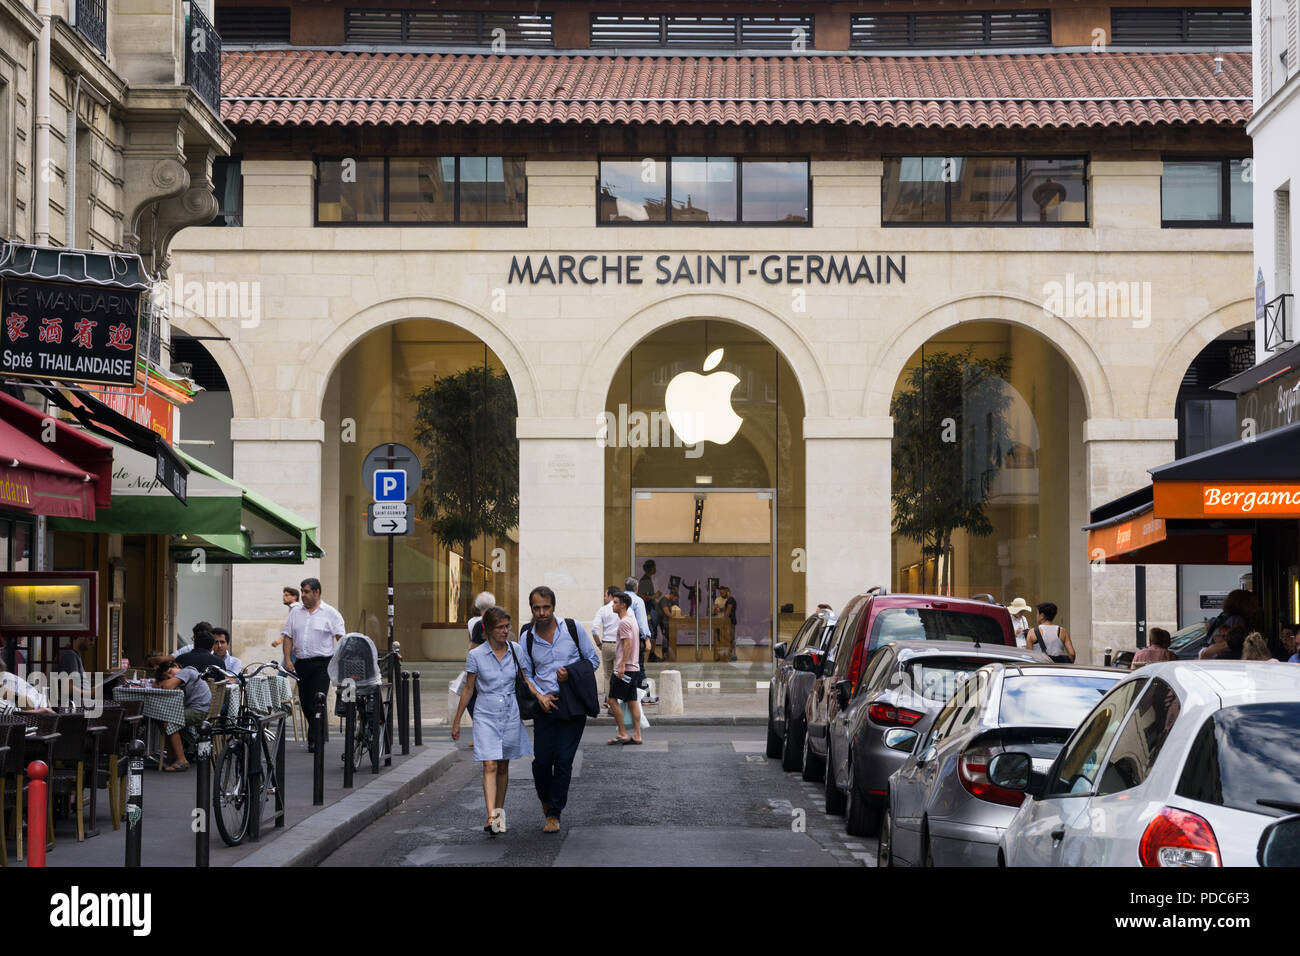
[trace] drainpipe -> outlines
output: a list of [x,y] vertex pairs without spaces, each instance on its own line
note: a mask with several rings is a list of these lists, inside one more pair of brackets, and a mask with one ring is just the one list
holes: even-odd
[[49,245],[51,240],[50,227],[50,183],[52,176],[50,149],[50,98],[51,32],[52,9],[50,0],[37,0],[36,12],[42,22],[38,41],[35,71],[35,127],[36,175],[34,194],[34,211],[33,238],[36,245]]
[[65,174],[66,197],[65,206],[65,246],[69,248],[77,248],[76,236],[77,160],[77,141],[79,106],[82,77],[78,72],[66,121],[65,149],[66,147]]

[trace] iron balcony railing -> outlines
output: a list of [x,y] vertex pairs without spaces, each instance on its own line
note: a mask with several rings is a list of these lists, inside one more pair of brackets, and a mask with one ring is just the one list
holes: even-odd
[[106,53],[107,0],[71,0],[74,19],[73,26],[82,36],[102,53]]
[[220,115],[221,86],[221,37],[196,2],[186,2],[186,32],[185,81],[211,108],[215,114]]
[[1277,351],[1290,346],[1295,341],[1291,321],[1293,309],[1291,302],[1294,294],[1286,293],[1276,297],[1265,305],[1264,324],[1265,350],[1271,352]]

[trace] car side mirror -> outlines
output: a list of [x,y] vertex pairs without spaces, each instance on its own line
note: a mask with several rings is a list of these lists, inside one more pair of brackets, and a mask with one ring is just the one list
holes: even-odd
[[988,767],[988,777],[991,783],[1004,789],[1021,792],[1029,791],[1032,768],[1032,761],[1028,753],[1008,752],[994,756]]
[[815,675],[820,675],[821,671],[821,661],[819,656],[814,652],[801,652],[792,659],[792,666],[794,670],[807,673],[811,673]]
[[903,728],[892,728],[883,735],[883,742],[886,747],[899,752],[910,753],[920,735],[917,731]]
[[774,646],[773,651],[775,658],[782,661],[786,656],[787,650],[787,644],[784,642],[780,642]]
[[1285,817],[1270,825],[1262,834],[1257,854],[1258,863],[1263,867],[1294,867],[1300,865],[1300,815]]
[[916,764],[918,767],[924,765],[934,758],[937,752],[937,748],[931,743],[916,757]]
[[852,685],[848,680],[837,681],[834,687],[837,704],[842,711],[848,707]]

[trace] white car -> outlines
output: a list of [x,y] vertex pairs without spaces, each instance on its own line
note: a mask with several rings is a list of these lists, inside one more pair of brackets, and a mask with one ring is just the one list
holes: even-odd
[[993,760],[988,773],[997,785],[1030,792],[1000,841],[1000,861],[1010,866],[1255,866],[1263,832],[1280,818],[1300,811],[1300,666],[1282,663],[1219,661],[1180,661],[1147,665],[1117,684],[1080,724],[1045,775],[1034,773],[1027,754],[1004,753]]

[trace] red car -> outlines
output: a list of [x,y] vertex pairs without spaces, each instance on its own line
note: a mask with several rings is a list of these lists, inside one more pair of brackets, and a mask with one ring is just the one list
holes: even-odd
[[954,641],[973,644],[1016,646],[1011,616],[1004,606],[968,599],[930,595],[889,594],[879,587],[853,597],[839,614],[837,630],[807,699],[802,776],[807,781],[823,780],[828,749],[827,728],[841,708],[834,689],[842,680],[848,682],[850,696],[874,651],[886,642],[903,640]]

